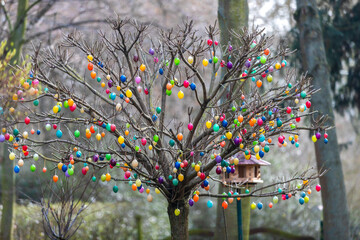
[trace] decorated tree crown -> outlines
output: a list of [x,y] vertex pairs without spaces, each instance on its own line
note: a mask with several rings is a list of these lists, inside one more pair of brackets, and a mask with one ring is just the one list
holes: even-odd
[[[230,198],[236,196],[246,197],[250,196],[267,197],[283,194],[292,194],[310,187],[311,181],[325,173],[312,172],[308,169],[291,179],[271,184],[260,189],[241,193],[248,181],[234,183],[219,180],[209,175],[213,169],[218,174],[233,174],[239,163],[239,152],[247,162],[252,158],[259,161],[267,156],[273,146],[289,148],[286,134],[292,146],[299,147],[299,130],[314,131],[313,142],[324,136],[327,143],[326,131],[332,126],[326,126],[326,117],[320,115],[311,127],[300,123],[303,117],[315,115],[310,98],[318,90],[311,87],[308,76],[295,77],[295,70],[286,70],[281,77],[278,72],[289,67],[286,58],[293,52],[281,45],[275,49],[272,45],[272,38],[263,34],[263,30],[256,29],[252,31],[244,28],[242,33],[231,32],[231,44],[218,42],[218,31],[215,24],[206,28],[206,37],[196,32],[193,21],[187,22],[175,29],[160,30],[157,36],[152,27],[133,20],[116,18],[108,20],[112,31],[106,32],[99,31],[99,37],[92,41],[77,32],[64,36],[63,42],[53,49],[41,50],[40,46],[35,48],[32,60],[32,68],[27,77],[19,79],[18,89],[12,96],[12,103],[2,116],[3,133],[0,137],[1,142],[8,141],[10,152],[9,159],[18,161],[14,171],[18,173],[26,161],[31,162],[31,171],[35,172],[39,159],[55,165],[53,181],[57,182],[60,176],[71,177],[79,166],[84,177],[90,175],[95,182],[98,169],[107,172],[100,177],[102,181],[124,181],[129,183],[134,191],[144,192],[144,184],[154,187],[156,193],[161,193],[171,202],[187,199],[198,199],[200,187],[208,191],[210,187],[209,180],[223,184],[236,191],[224,196],[215,194],[207,196]],[[275,191],[265,191],[284,184],[288,186]],[[299,185],[287,185],[297,181],[304,181]],[[15,106],[23,114],[15,115]],[[42,103],[46,110],[40,110]],[[115,184],[114,192],[119,191]],[[150,194],[147,199],[153,201]],[[47,137],[42,137],[44,131]]]

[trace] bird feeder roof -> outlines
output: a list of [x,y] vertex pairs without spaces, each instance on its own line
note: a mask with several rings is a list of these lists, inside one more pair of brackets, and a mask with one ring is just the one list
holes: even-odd
[[272,164],[264,160],[260,159],[261,160],[256,159],[256,157],[252,155],[251,155],[250,159],[246,160],[244,155],[243,152],[236,153],[238,154],[233,155],[233,158],[238,158],[239,160],[239,164],[237,165],[255,165],[268,166]]

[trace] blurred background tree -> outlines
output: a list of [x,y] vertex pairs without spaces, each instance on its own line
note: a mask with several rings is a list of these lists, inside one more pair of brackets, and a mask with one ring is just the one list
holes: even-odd
[[[301,61],[303,68],[309,75],[312,79],[311,81],[315,88],[321,88],[320,93],[312,97],[312,108],[317,109],[320,115],[325,115],[329,116],[333,125],[335,125],[335,117],[333,112],[332,99],[330,87],[330,70],[327,62],[322,31],[321,24],[315,0],[297,0],[297,10],[295,14],[299,30],[299,39],[302,58]],[[329,169],[330,171],[319,180],[323,188],[322,194],[323,212],[324,217],[323,222],[324,227],[323,230],[325,239],[349,239],[349,217],[348,213],[346,193],[337,137],[335,128],[327,132],[334,137],[330,139],[326,147],[320,144],[315,144],[316,158],[318,169]],[[315,115],[311,121],[314,125],[318,121],[319,115]],[[333,206],[337,206],[339,210],[332,208]]]
[[[3,147],[1,164],[2,170],[1,182],[3,211],[1,219],[0,238],[5,240],[12,239],[14,222],[13,221],[15,194],[15,178],[13,169],[15,165],[14,162],[9,160],[7,148]],[[17,10],[16,21],[12,25],[11,20],[2,1],[1,7],[5,15],[9,30],[6,48],[2,57],[6,57],[8,52],[14,52],[10,63],[14,65],[18,64],[20,61],[24,42],[27,19],[28,0],[19,0]],[[5,69],[1,74],[5,74],[5,71],[8,71],[8,76],[12,76],[9,69]],[[9,78],[5,78],[1,80],[9,81]],[[6,98],[11,96],[4,96],[2,97]],[[6,86],[3,82],[1,85]]]
[[[236,47],[240,47],[240,43],[234,40],[231,35],[231,31],[242,32],[244,27],[247,28],[249,19],[249,8],[247,0],[218,0],[218,18],[220,34],[220,42],[225,45],[228,43]],[[221,207],[217,208],[215,239],[219,239],[226,234],[229,239],[238,239],[238,233],[237,204],[231,204],[226,212]],[[242,226],[244,239],[248,239],[249,235],[250,221],[250,197],[245,199],[241,200],[243,216]],[[219,194],[221,194],[227,190],[223,185],[219,185],[218,190]],[[220,76],[225,76],[226,71],[223,67],[220,71]],[[223,200],[218,198],[217,203],[219,207]],[[220,104],[226,100],[224,96]]]

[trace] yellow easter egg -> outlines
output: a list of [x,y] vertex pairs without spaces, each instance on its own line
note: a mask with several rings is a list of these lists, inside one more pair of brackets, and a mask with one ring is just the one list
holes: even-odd
[[207,59],[203,59],[202,64],[204,64],[202,65],[206,67],[208,65],[209,61]]
[[120,144],[123,144],[125,139],[124,138],[123,136],[119,136],[118,141]]
[[98,133],[96,136],[96,138],[99,142],[101,139],[101,134]]
[[12,160],[16,159],[15,158],[15,153],[11,152],[9,155],[9,159]]
[[195,171],[198,172],[200,171],[200,167],[197,163],[195,166]]
[[25,133],[24,131],[22,135],[24,139],[27,139],[28,137],[28,132],[26,130]]
[[230,140],[232,137],[232,133],[230,132],[228,132],[224,135],[226,135],[226,138]]
[[179,99],[183,99],[184,97],[184,93],[180,90],[178,93],[178,97]]
[[175,213],[176,216],[179,216],[180,214],[180,209],[175,209],[174,213]]
[[57,105],[53,107],[53,111],[55,114],[58,113],[59,107]]
[[127,89],[126,94],[127,97],[130,98],[132,97],[132,91],[129,89]]

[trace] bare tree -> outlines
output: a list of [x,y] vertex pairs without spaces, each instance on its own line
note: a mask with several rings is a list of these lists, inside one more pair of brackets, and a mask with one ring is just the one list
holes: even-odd
[[52,182],[48,183],[42,189],[43,191],[41,203],[44,232],[50,239],[59,240],[63,240],[70,239],[76,232],[82,224],[83,220],[81,217],[82,212],[91,204],[91,200],[94,196],[94,191],[96,188],[92,187],[90,193],[86,193],[88,187],[91,182],[91,177],[85,181],[82,179],[77,178],[76,180],[65,178],[60,181],[57,184]]
[[[214,185],[218,181],[209,174],[214,168],[218,174],[232,170],[238,162],[232,156],[241,151],[248,160],[252,155],[259,159],[265,155],[274,144],[271,139],[276,136],[279,148],[287,145],[285,134],[293,135],[294,144],[301,130],[317,131],[320,135],[332,127],[326,125],[327,118],[323,116],[308,127],[297,124],[300,119],[315,114],[307,109],[312,95],[318,91],[312,88],[306,75],[296,79],[292,70],[288,71],[284,82],[269,83],[267,90],[260,93],[259,89],[265,80],[272,82],[272,73],[286,67],[287,63],[285,59],[291,53],[289,49],[278,47],[277,52],[270,52],[272,38],[264,35],[262,30],[248,31],[245,27],[241,33],[231,31],[232,39],[241,43],[236,48],[226,43],[217,42],[218,32],[215,24],[206,28],[206,36],[199,34],[192,21],[184,23],[176,29],[160,30],[158,36],[151,26],[118,17],[109,21],[112,31],[107,33],[100,31],[98,39],[92,42],[77,32],[66,35],[62,44],[53,49],[43,50],[36,46],[33,58],[33,68],[27,80],[21,82],[21,89],[27,89],[26,94],[14,95],[14,100],[19,99],[19,108],[28,113],[27,119],[15,119],[3,123],[14,134],[25,149],[12,149],[11,158],[41,158],[45,161],[53,162],[68,175],[74,174],[73,165],[88,164],[80,170],[87,176],[88,168],[108,170],[107,174],[101,176],[101,181],[132,181],[133,190],[144,191],[144,184],[154,187],[168,200],[168,212],[173,239],[188,239],[188,229],[189,199],[197,199],[200,193],[194,191],[203,186],[205,190],[210,189],[203,184],[213,180]],[[326,173],[305,169],[288,179],[245,193],[230,193],[224,198],[243,197],[266,197],[284,194],[295,194],[313,185],[313,181]],[[24,132],[30,125],[45,124],[52,138],[45,142]],[[188,97],[187,107],[180,108],[187,113],[180,119],[173,118],[174,107],[172,94],[176,88],[179,105]],[[54,101],[53,111],[39,112],[31,105],[35,101]],[[85,73],[75,67],[74,61],[78,62],[87,57]],[[258,84],[249,91],[244,91],[244,84],[255,78]],[[44,155],[38,150],[42,145],[52,150],[52,155]],[[115,166],[122,167],[125,177],[118,176],[118,171],[112,170]],[[224,184],[235,190],[242,189],[245,185]],[[220,77],[216,74],[220,68],[227,68],[226,73]],[[61,80],[52,76],[53,71],[63,73]],[[284,186],[281,192],[273,189],[279,185]],[[220,194],[207,194],[211,197],[225,197]],[[37,95],[36,90],[40,85],[44,89]],[[225,95],[225,100],[219,105],[219,100]]]

